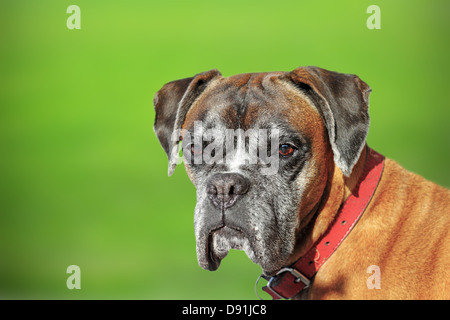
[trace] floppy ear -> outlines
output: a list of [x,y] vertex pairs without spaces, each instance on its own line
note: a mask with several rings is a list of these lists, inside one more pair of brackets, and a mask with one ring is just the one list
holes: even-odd
[[162,146],[168,157],[169,163],[169,168],[168,172],[169,176],[174,172],[178,158],[178,144],[180,140],[180,131],[186,116],[193,102],[200,96],[212,79],[221,76],[220,72],[214,69],[197,75],[191,78],[187,78],[170,82],[163,86],[155,95],[153,102],[155,110],[155,115],[154,130]]
[[369,126],[369,116],[368,111],[370,87],[356,75],[345,74],[329,71],[316,67],[301,67],[285,75],[285,78],[292,82],[300,89],[307,92],[313,99],[320,110],[326,127],[328,132],[330,142],[334,156],[334,160],[336,164],[346,176],[350,176],[353,168],[356,163],[365,144]]

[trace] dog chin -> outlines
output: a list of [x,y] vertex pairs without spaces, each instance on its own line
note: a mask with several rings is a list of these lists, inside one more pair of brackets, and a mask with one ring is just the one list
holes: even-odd
[[[198,240],[197,246],[199,266],[207,270],[214,271],[220,266],[221,260],[225,258],[231,249],[239,250],[243,250],[253,262],[258,263],[255,259],[255,255],[248,239],[242,231],[225,226],[212,232],[208,235],[207,243],[202,244]],[[199,244],[202,248],[206,246],[205,250],[199,250]]]

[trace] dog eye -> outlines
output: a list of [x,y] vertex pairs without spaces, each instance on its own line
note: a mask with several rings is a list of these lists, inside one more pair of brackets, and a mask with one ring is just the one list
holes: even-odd
[[191,147],[191,153],[195,155],[203,154],[202,153],[203,151],[201,146],[200,146],[196,144],[192,144]]
[[286,157],[292,155],[292,154],[294,151],[295,150],[293,146],[289,144],[280,144],[279,149],[279,154],[282,156]]

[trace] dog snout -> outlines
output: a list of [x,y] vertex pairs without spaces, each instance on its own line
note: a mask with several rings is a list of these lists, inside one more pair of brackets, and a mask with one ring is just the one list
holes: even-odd
[[210,179],[207,184],[207,191],[208,197],[217,208],[221,209],[225,209],[233,206],[237,202],[238,198],[247,193],[250,185],[248,180],[243,175],[236,173],[219,173],[213,175]]

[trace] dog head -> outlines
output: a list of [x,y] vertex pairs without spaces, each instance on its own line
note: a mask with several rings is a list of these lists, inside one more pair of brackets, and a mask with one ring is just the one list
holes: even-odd
[[369,87],[356,76],[328,71],[315,67],[301,67],[291,72],[282,72],[243,74],[225,78],[215,69],[190,78],[174,81],[164,85],[154,98],[156,116],[154,126],[157,136],[169,159],[169,176],[179,161],[179,148],[180,140],[186,170],[197,191],[197,201],[194,217],[198,261],[201,267],[215,271],[230,249],[244,250],[251,260],[261,266],[265,274],[272,274],[284,266],[293,253],[296,242],[301,235],[301,221],[318,210],[330,173],[330,168],[338,168],[344,176],[349,176],[364,146],[369,126],[368,105]]

